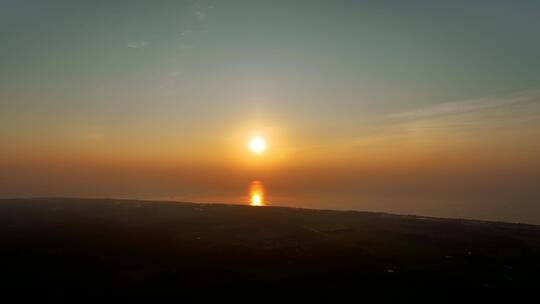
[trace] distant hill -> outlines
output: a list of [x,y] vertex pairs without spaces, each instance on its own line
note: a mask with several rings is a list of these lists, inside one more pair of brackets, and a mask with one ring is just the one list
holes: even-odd
[[0,200],[0,250],[2,293],[11,292],[28,295],[93,298],[102,296],[195,298],[258,295],[266,299],[286,295],[303,299],[313,297],[334,299],[360,293],[385,296],[435,293],[452,295],[473,293],[490,295],[516,291],[534,291],[540,281],[540,227],[529,225],[405,216],[378,213],[299,209],[278,207],[254,207],[234,205],[112,200],[69,199],[26,199],[22,200]]

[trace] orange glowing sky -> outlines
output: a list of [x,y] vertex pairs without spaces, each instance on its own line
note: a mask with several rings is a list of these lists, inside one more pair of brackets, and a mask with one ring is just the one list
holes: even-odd
[[[540,44],[538,4],[495,1],[458,4],[449,2],[435,6],[419,0],[403,6],[380,1],[234,1],[172,1],[159,5],[110,1],[95,5],[72,5],[70,1],[59,0],[55,7],[34,0],[21,2],[11,1],[0,4],[1,33],[0,68],[0,197],[72,196],[176,200],[249,204],[253,196],[248,188],[254,180],[264,185],[263,204],[316,208],[369,210],[442,216],[508,220],[540,223],[540,139]],[[255,154],[249,144],[256,137],[264,140],[265,147]]]

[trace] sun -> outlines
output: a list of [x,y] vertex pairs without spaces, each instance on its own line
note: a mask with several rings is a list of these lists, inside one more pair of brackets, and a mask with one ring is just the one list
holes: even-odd
[[260,137],[255,137],[251,139],[248,146],[251,151],[256,154],[260,154],[263,153],[266,149],[266,143],[264,139]]

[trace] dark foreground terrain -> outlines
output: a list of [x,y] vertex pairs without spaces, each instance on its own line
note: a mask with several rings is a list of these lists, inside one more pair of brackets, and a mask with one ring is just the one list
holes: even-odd
[[540,287],[540,227],[536,226],[488,222],[440,219],[361,212],[326,211],[270,207],[255,208],[246,206],[109,200],[49,199],[26,200],[0,200],[0,229],[1,293],[45,298],[51,296],[86,298],[110,296],[148,298],[174,297],[180,299],[237,296],[255,296],[254,301],[285,295],[299,298],[326,297],[333,299],[352,295],[359,299],[366,295],[392,296],[437,294],[442,297],[471,294],[521,294],[525,291],[534,291]]

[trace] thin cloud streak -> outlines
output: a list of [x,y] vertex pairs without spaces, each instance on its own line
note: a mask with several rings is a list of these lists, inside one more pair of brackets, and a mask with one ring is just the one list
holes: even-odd
[[142,42],[132,43],[128,43],[126,46],[126,47],[134,49],[141,49],[146,47],[149,46],[150,43],[147,41],[140,41]]
[[435,118],[445,116],[456,115],[495,109],[536,101],[540,101],[540,89],[532,89],[501,96],[490,96],[458,101],[448,102],[421,108],[410,111],[391,114],[387,118],[394,119],[414,120]]
[[490,155],[503,151],[502,147],[510,153],[530,151],[539,151],[540,145],[536,139],[540,134],[540,90],[532,89],[498,96],[489,96],[466,100],[449,102],[441,104],[418,108],[414,110],[386,115],[381,120],[381,124],[375,126],[366,134],[345,142],[344,148],[348,147],[362,152],[375,151],[380,154],[389,154],[395,157],[404,158],[408,149],[414,154],[422,150],[429,155],[434,154],[436,150],[454,154],[465,146],[470,147],[471,151],[479,151],[492,148]]

